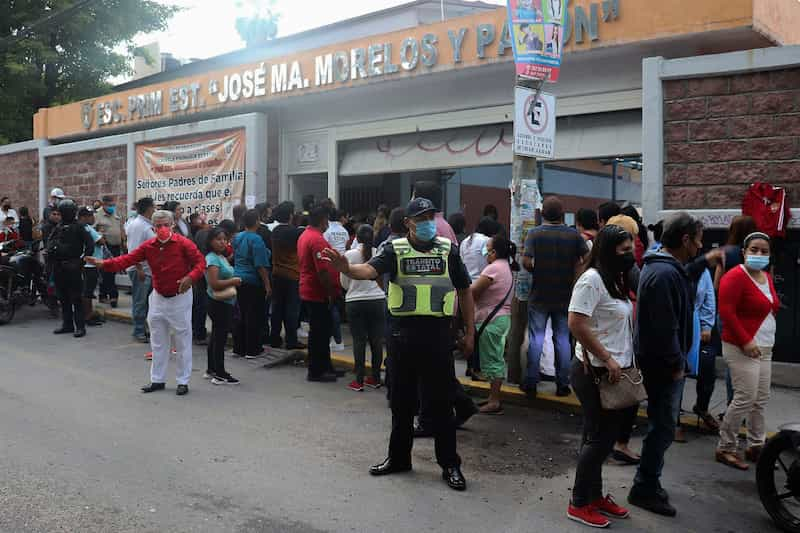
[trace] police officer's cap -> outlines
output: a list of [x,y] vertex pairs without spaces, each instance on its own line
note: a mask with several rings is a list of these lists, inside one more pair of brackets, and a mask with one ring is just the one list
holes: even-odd
[[416,217],[429,212],[435,212],[436,209],[433,203],[429,199],[419,197],[411,200],[407,206],[406,211],[406,216],[410,218]]

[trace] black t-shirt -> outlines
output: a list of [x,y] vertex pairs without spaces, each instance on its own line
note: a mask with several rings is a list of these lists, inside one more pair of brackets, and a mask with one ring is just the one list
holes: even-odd
[[28,242],[33,240],[33,220],[29,217],[22,217],[19,222],[20,238],[24,241]]
[[[381,253],[370,259],[368,263],[376,270],[379,275],[390,274],[390,281],[395,281],[397,274],[397,258],[392,242],[386,242],[383,246]],[[466,289],[470,287],[471,283],[471,279],[464,264],[463,264],[456,245],[452,244],[448,256],[448,268],[451,281],[456,289]],[[433,248],[433,242],[429,246],[423,247],[411,245],[416,250],[422,252],[426,252]]]

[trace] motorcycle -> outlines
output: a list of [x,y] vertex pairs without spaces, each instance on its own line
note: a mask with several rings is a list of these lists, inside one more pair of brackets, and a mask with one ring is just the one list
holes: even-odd
[[782,530],[789,533],[800,533],[800,423],[792,423],[781,426],[777,434],[767,441],[758,460],[756,474],[757,487],[762,504],[777,526]]
[[57,309],[57,304],[53,298],[48,297],[48,291],[47,278],[43,267],[37,256],[41,245],[40,241],[34,242],[31,248],[26,248],[22,241],[7,241],[0,244],[0,325],[8,323],[13,319],[16,309],[23,305],[33,306],[40,300],[47,305],[51,312]]

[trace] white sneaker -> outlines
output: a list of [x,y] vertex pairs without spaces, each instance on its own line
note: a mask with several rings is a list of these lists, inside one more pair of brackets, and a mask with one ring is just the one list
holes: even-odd
[[340,352],[344,351],[345,347],[343,343],[339,343],[331,342],[330,345],[330,349],[331,351]]

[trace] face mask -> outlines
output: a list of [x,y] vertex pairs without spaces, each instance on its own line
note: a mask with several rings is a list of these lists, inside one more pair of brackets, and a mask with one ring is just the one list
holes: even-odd
[[635,258],[633,252],[627,252],[621,255],[617,254],[615,257],[615,267],[616,271],[621,272],[628,272],[632,268],[635,263]]
[[172,229],[168,226],[159,226],[156,230],[156,236],[159,241],[164,242],[168,241],[172,235]]
[[766,269],[769,265],[770,260],[770,256],[758,255],[747,255],[745,258],[745,265],[749,268],[755,270],[762,270]]
[[112,215],[116,214],[115,213],[115,206],[112,205],[104,208],[107,214]]
[[428,220],[424,221],[416,222],[415,232],[415,236],[421,241],[426,242],[431,241],[435,238],[436,234],[436,223],[432,220]]
[[137,211],[129,211],[128,214],[128,218],[134,218],[139,215]]

